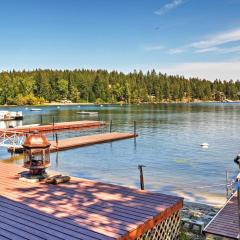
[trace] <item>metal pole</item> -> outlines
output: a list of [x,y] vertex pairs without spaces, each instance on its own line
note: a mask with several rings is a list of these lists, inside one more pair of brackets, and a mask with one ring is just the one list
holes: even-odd
[[227,200],[229,195],[228,182],[228,171],[227,170],[225,171],[226,175],[226,198]]
[[110,122],[110,134],[112,131],[112,119]]
[[146,167],[143,165],[138,165],[138,168],[140,172],[140,186],[141,190],[144,190],[144,180],[143,171],[143,167]]
[[40,116],[40,123],[42,126],[43,123],[43,119],[41,114]]

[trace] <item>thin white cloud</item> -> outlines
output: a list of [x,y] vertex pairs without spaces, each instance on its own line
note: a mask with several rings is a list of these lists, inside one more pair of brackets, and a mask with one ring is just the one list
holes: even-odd
[[174,66],[169,67],[165,68],[160,68],[160,66],[155,70],[159,70],[164,73],[176,75],[176,74],[185,76],[186,77],[197,77],[202,79],[204,78],[213,81],[216,79],[225,80],[240,80],[240,75],[239,71],[240,67],[240,61],[233,61],[229,62],[193,62],[195,63],[189,62],[177,64]]
[[224,54],[229,53],[239,52],[239,46],[235,47],[230,46],[230,44],[233,44],[240,43],[240,28],[236,28],[226,32],[218,33],[202,40],[190,43],[185,45],[181,47],[176,48],[174,48],[178,50],[174,51],[174,49],[170,49],[168,51],[169,54],[182,53],[191,50],[195,53],[203,53],[212,52]]
[[174,0],[171,2],[166,4],[156,11],[154,13],[157,15],[163,15],[168,12],[176,8],[185,2],[185,0]]
[[213,47],[209,48],[205,48],[196,50],[195,53],[204,53],[211,52],[215,52],[219,50],[220,49],[216,47]]
[[240,28],[226,32],[220,33],[219,33],[208,38],[207,39],[189,44],[189,47],[198,48],[209,48],[214,47],[228,43],[230,43],[240,41]]
[[240,51],[240,46],[234,46],[236,47],[220,48],[219,47],[205,48],[196,50],[195,53],[200,53],[213,52],[222,54],[233,53],[239,53]]

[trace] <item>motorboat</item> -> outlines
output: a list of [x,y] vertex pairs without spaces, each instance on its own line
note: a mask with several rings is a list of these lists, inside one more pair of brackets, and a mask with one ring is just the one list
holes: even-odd
[[0,111],[0,120],[3,121],[18,120],[22,120],[23,118],[23,116],[22,111],[12,112],[14,111]]
[[75,112],[78,114],[85,115],[98,115],[98,112],[90,112],[84,111]]
[[38,108],[33,108],[29,111],[42,111],[42,109]]

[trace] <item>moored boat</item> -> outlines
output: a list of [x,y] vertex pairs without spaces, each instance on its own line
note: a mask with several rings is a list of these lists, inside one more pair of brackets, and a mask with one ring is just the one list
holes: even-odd
[[13,112],[9,111],[0,111],[0,120],[3,121],[18,120],[22,120],[23,118],[23,116],[22,111]]
[[33,108],[29,111],[42,111],[42,109],[38,108]]
[[75,112],[78,114],[85,115],[98,115],[98,112],[88,112],[84,111]]

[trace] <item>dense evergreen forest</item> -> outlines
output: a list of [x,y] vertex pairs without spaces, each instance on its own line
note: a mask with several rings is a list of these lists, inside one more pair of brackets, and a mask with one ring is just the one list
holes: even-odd
[[15,104],[19,105],[44,103],[45,102],[60,101],[67,98],[73,102],[79,102],[114,103],[122,101],[128,103],[175,101],[186,101],[201,100],[206,101],[210,100],[217,101],[221,101],[227,99],[236,100],[240,100],[240,81],[222,81],[216,80],[213,82],[196,78],[187,79],[181,76],[169,76],[165,74],[158,73],[154,70],[145,74],[136,71],[132,73],[126,74],[115,71],[109,72],[105,70],[61,70],[39,70],[30,71],[13,71],[0,73],[0,104]]

